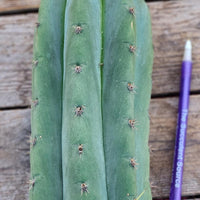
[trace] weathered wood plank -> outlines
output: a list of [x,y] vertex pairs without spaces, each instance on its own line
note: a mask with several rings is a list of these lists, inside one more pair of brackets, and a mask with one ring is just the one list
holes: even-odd
[[[150,136],[151,158],[151,175],[152,183],[155,188],[153,188],[153,196],[155,197],[168,196],[170,188],[171,175],[173,158],[173,152],[175,140],[176,125],[178,106],[178,98],[175,97],[173,98],[153,99],[151,102],[150,111],[151,127]],[[200,162],[199,158],[200,152],[200,136],[199,132],[200,128],[200,95],[191,96],[189,116],[188,127],[188,132],[186,152],[185,159],[184,176],[183,185],[183,195],[191,196],[195,194],[200,194],[200,170],[199,166]]]
[[[29,147],[27,140],[30,133],[30,109],[26,109],[22,110],[0,111],[0,192],[0,200],[8,200],[28,199],[28,189],[27,182],[29,178],[29,154],[28,156]],[[153,187],[152,189],[154,197],[165,197],[169,195],[170,180],[173,155],[174,144],[176,124],[176,116],[178,104],[178,98],[165,98],[163,99],[152,99],[150,108],[151,126],[150,142],[151,150],[151,179]],[[189,124],[185,162],[183,186],[183,196],[200,195],[200,161],[199,157],[200,153],[200,136],[199,132],[200,128],[200,95],[195,96],[191,96],[191,103],[189,115]]]
[[[31,0],[33,1],[27,0],[1,0],[0,5],[0,13],[5,13],[15,11],[21,11],[29,9],[38,9],[39,7],[39,3],[40,5],[41,0]],[[161,1],[159,0],[146,0],[147,2],[156,1]],[[169,1],[167,0],[162,0],[165,1]]]
[[191,199],[185,198],[182,200],[200,200],[200,198],[191,198],[193,199],[189,198]]
[[40,1],[41,0],[30,0],[32,1],[28,0],[1,0],[0,3],[0,13],[5,13],[15,11],[21,11],[29,9],[37,9],[39,7]]
[[180,66],[182,59],[185,42],[187,39],[191,39],[193,46],[193,64],[192,82],[191,87],[192,91],[200,91],[200,67],[199,69],[200,62],[200,39],[199,35],[200,29],[200,7],[199,0],[184,0],[180,1],[175,1],[151,3],[148,4],[150,8],[152,19],[153,39],[153,43],[155,51],[154,67],[153,74],[153,94],[171,93],[175,93],[179,91],[179,86]]
[[9,111],[0,111],[0,200],[21,200],[28,199],[28,185],[27,183],[29,179],[29,153],[28,155],[29,150],[28,137],[30,134],[30,110],[13,110]]
[[191,198],[193,199],[189,198],[191,199],[186,198],[183,200],[200,200],[200,198]]
[[[199,0],[183,0],[181,1],[161,2],[149,3],[152,19],[153,37],[155,53],[155,57],[153,73],[153,95],[160,94],[173,93],[179,91],[180,68],[185,40],[188,38],[192,39],[194,52],[193,55],[194,65],[193,69],[191,91],[200,91],[200,39],[199,35],[200,29],[200,24],[199,20],[200,16],[200,7]],[[9,107],[30,105],[31,89],[31,69],[32,51],[33,35],[35,24],[37,21],[37,14],[28,14],[24,15],[5,16],[0,17],[0,53],[1,57],[0,62],[0,107]]]
[[31,93],[31,63],[32,57],[33,35],[35,22],[37,21],[37,14],[31,14],[27,15],[18,15],[14,16],[0,17],[0,56],[1,54],[0,63],[0,107],[4,107],[21,106],[30,105]]

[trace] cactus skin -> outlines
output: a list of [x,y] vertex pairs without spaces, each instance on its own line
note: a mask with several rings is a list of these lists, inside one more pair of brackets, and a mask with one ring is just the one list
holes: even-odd
[[68,0],[66,7],[65,26],[64,59],[63,101],[63,121],[62,134],[63,174],[63,199],[68,200],[95,200],[107,200],[104,157],[103,146],[102,125],[101,102],[101,80],[99,63],[101,58],[101,1],[97,0],[83,0],[85,1]]
[[41,0],[41,10],[34,43],[32,126],[31,147],[31,165],[30,200],[134,200],[152,200],[149,181],[149,162],[148,139],[149,126],[148,109],[150,100],[153,53],[152,45],[150,19],[148,10],[143,0],[129,0],[125,1],[117,0]]
[[63,24],[64,14],[65,0],[42,0],[41,3],[39,15],[39,22],[35,31],[34,46],[32,93],[32,97],[33,101],[32,106],[32,115],[31,117],[32,129],[30,153],[31,161],[31,175],[29,196],[30,200],[62,200],[62,167],[61,144],[61,134],[62,112],[62,62],[63,58],[62,54],[63,44]]
[[[119,200],[130,199],[134,199],[140,196],[140,200],[148,200],[152,199],[149,181],[149,159],[148,140],[149,126],[148,109],[150,100],[151,86],[151,79],[153,56],[151,29],[150,19],[148,10],[143,0],[127,0],[126,2],[119,0],[107,0],[105,3],[105,32],[104,37],[105,41],[104,46],[103,94],[103,123],[104,145],[106,168],[106,172],[108,199]],[[131,159],[136,159],[131,161]]]

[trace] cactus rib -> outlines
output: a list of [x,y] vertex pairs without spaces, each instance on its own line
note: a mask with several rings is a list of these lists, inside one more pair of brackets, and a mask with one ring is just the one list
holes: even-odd
[[62,104],[61,106],[62,98],[62,62],[63,58],[62,54],[63,30],[63,25],[65,0],[42,0],[41,3],[39,17],[39,21],[36,25],[34,44],[33,72],[32,91],[32,97],[33,101],[32,108],[32,133],[31,150],[30,154],[31,158],[31,180],[34,180],[30,186],[30,200],[49,200],[62,199],[62,175],[61,138]]
[[[99,67],[101,52],[101,2],[98,0],[88,0],[80,1],[68,0],[66,6],[64,52],[64,71],[63,94],[63,115],[62,138],[62,148],[63,160],[62,164],[63,170],[63,199],[85,199],[89,200],[98,199],[107,200],[105,173],[105,168],[103,148],[102,126],[101,105],[101,88],[100,67]],[[73,66],[83,66],[81,70],[77,69],[75,74]]]
[[[126,194],[137,194],[145,190],[145,193],[139,198],[147,200],[152,199],[149,184],[149,163],[148,140],[149,123],[148,116],[148,108],[150,99],[151,85],[151,76],[153,55],[149,14],[146,6],[143,0],[129,0],[125,2],[120,0],[113,1],[107,0],[105,4],[106,21],[105,22],[105,41],[104,60],[103,83],[103,121],[104,143],[106,166],[106,172],[108,192],[108,199],[120,200],[125,199]],[[129,83],[134,83],[132,87]],[[133,88],[137,89],[134,93]],[[139,163],[138,166],[135,160]]]

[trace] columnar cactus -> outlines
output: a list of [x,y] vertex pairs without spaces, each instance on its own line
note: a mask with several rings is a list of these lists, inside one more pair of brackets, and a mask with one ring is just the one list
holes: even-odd
[[148,112],[151,88],[151,76],[153,55],[150,20],[148,10],[143,0],[129,0],[125,1],[101,0],[41,0],[39,19],[35,32],[33,70],[33,88],[32,119],[31,154],[30,200],[125,200],[151,200],[151,194],[149,180],[149,163],[148,140],[149,125]]

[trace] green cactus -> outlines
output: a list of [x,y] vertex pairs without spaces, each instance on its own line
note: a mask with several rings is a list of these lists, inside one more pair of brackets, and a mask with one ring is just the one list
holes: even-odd
[[42,0],[40,8],[39,21],[35,32],[34,49],[33,74],[32,132],[31,139],[31,163],[30,200],[123,200],[139,200],[148,200],[152,199],[149,183],[149,163],[148,140],[149,122],[148,115],[151,87],[151,76],[153,55],[150,20],[148,10],[143,0],[129,0],[125,2],[118,0],[82,0],[78,1],[72,0]]

